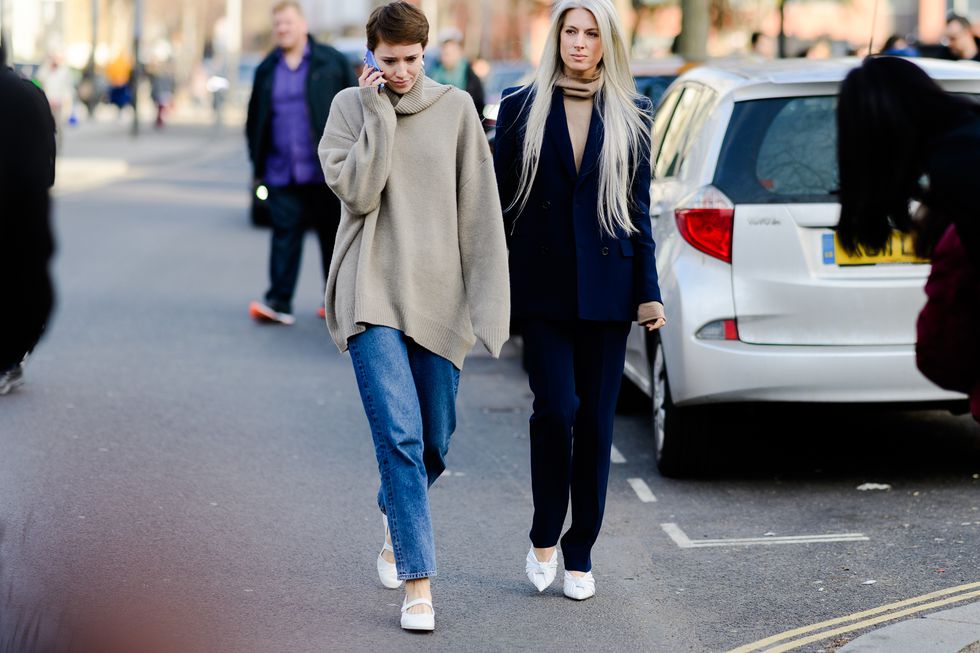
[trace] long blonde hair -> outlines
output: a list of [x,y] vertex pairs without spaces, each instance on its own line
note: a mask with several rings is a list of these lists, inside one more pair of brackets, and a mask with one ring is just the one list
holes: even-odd
[[517,190],[508,210],[518,207],[518,215],[525,208],[538,171],[546,123],[551,110],[554,89],[563,72],[563,63],[559,52],[561,32],[567,12],[578,7],[592,13],[598,26],[603,52],[599,65],[603,73],[603,84],[594,100],[601,107],[600,116],[605,130],[599,165],[598,218],[601,231],[612,237],[637,231],[630,218],[631,198],[630,192],[640,158],[649,149],[651,138],[651,125],[637,104],[646,99],[636,92],[635,82],[631,74],[628,54],[623,33],[615,8],[610,0],[563,0],[556,5],[541,61],[531,86],[534,90],[524,102],[531,101],[531,106],[524,129],[523,150]]

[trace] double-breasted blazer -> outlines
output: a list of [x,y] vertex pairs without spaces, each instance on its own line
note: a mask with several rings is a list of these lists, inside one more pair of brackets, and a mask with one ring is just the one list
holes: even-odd
[[[530,88],[506,90],[498,113],[494,157],[508,243],[513,317],[563,320],[634,321],[641,303],[661,300],[649,214],[649,188],[651,176],[649,144],[641,151],[631,189],[630,217],[637,230],[632,236],[622,232],[617,239],[602,233],[598,219],[599,161],[603,139],[603,124],[597,102],[594,107],[580,171],[576,171],[561,89],[555,89],[545,131],[538,172],[523,212],[511,205],[516,194],[523,147],[523,134],[530,108]],[[653,113],[649,101],[640,107],[647,117]]]

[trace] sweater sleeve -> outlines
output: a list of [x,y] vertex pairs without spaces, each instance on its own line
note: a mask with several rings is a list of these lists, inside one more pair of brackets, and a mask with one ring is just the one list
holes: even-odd
[[[318,148],[318,152],[327,185],[347,207],[350,212],[356,215],[368,215],[380,206],[381,196],[388,179],[396,121],[394,109],[389,101],[373,87],[365,87],[358,90],[364,118],[359,134],[354,132],[348,116],[344,115],[350,103],[335,107],[330,113]],[[338,94],[337,100],[346,97]],[[335,101],[335,106],[342,103]]]
[[470,103],[459,135],[457,177],[458,236],[466,297],[475,334],[484,344],[493,357],[499,357],[502,348],[509,337],[510,301],[507,253],[500,201],[497,190],[492,156],[477,114]]

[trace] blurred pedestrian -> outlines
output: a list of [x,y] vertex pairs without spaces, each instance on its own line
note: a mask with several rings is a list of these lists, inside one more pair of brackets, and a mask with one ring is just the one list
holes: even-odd
[[53,294],[49,271],[49,262],[54,250],[49,220],[49,190],[54,181],[55,125],[46,96],[34,84],[21,78],[5,64],[3,51],[0,51],[0,144],[0,240],[0,277],[3,281],[4,309],[0,314],[0,396],[22,385],[25,359],[40,338],[53,306]]
[[60,52],[53,52],[38,70],[37,79],[47,97],[57,130],[59,134],[68,123],[72,111],[75,92],[74,81],[71,72],[65,63],[64,58]]
[[[299,272],[304,236],[308,227],[313,226],[319,238],[323,276],[326,280],[340,214],[340,203],[326,185],[317,157],[316,144],[325,126],[334,97],[343,89],[355,85],[357,81],[345,56],[334,48],[318,42],[310,35],[300,4],[295,0],[282,0],[275,5],[272,12],[276,47],[257,67],[247,114],[246,133],[255,184],[263,183],[268,189],[268,204],[272,227],[269,267],[270,285],[262,301],[253,301],[249,308],[250,316],[259,321],[290,325],[294,323],[292,302]],[[325,316],[322,306],[318,315]]]
[[757,58],[765,60],[769,60],[775,58],[775,42],[772,37],[762,32],[756,31],[751,34],[750,39],[750,45],[749,54]]
[[131,87],[132,65],[125,53],[120,52],[107,64],[105,72],[107,82],[109,86],[109,101],[116,106],[120,114],[126,106],[132,104],[132,91]]
[[430,75],[436,82],[453,86],[467,92],[472,97],[478,113],[482,117],[485,104],[483,84],[464,55],[463,48],[463,35],[457,28],[448,28],[441,31],[439,35],[439,59],[432,67]]
[[478,337],[495,358],[508,338],[509,301],[505,239],[488,142],[467,94],[426,78],[422,62],[430,28],[423,12],[407,2],[394,2],[375,9],[366,24],[367,46],[379,67],[364,67],[358,88],[338,93],[319,150],[327,181],[343,202],[343,211],[327,287],[328,327],[338,348],[349,351],[374,443],[382,483],[377,498],[385,529],[385,542],[376,562],[383,585],[394,589],[406,583],[400,626],[409,630],[433,630],[434,624],[430,578],[436,574],[435,549],[427,490],[443,473],[451,435],[455,429],[455,404],[460,372],[466,354]]
[[[980,280],[980,211],[975,192],[980,183],[980,104],[964,96],[945,92],[913,62],[893,57],[873,57],[849,73],[841,88],[838,107],[838,146],[841,211],[838,235],[847,251],[880,251],[888,245],[894,229],[916,232],[916,248],[921,255],[932,255],[934,264],[927,288],[929,303],[919,318],[917,360],[920,370],[942,387],[971,395],[973,415],[980,421]],[[910,201],[922,203],[915,220],[910,214]]]
[[154,64],[149,72],[151,91],[151,98],[156,108],[155,128],[162,129],[165,125],[165,117],[172,105],[175,87],[173,64],[169,59],[162,59]]
[[897,34],[893,34],[885,41],[880,54],[896,56],[913,57],[919,56],[918,49],[912,46],[905,37]]
[[952,13],[948,18],[944,34],[944,39],[949,50],[954,59],[980,61],[980,42],[974,34],[971,23],[966,17]]
[[635,91],[624,34],[611,0],[564,0],[556,6],[541,62],[532,84],[513,92],[507,90],[498,115],[495,164],[509,241],[513,314],[523,335],[530,387],[534,395],[530,428],[533,516],[525,573],[540,592],[553,582],[557,568],[557,549],[571,494],[572,524],[560,541],[565,564],[564,594],[579,601],[595,595],[591,553],[601,528],[609,470],[614,414],[624,366],[627,337],[634,319],[652,331],[665,324],[649,217],[651,103]]

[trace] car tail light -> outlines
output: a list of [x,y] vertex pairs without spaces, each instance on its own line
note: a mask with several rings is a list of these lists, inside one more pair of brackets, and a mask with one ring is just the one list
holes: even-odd
[[714,340],[737,341],[739,337],[736,319],[728,319],[711,322],[705,325],[697,332],[696,337],[703,340]]
[[682,237],[691,245],[700,251],[728,263],[732,263],[732,244],[734,205],[722,192],[712,186],[705,186],[684,200],[675,210],[675,218]]

